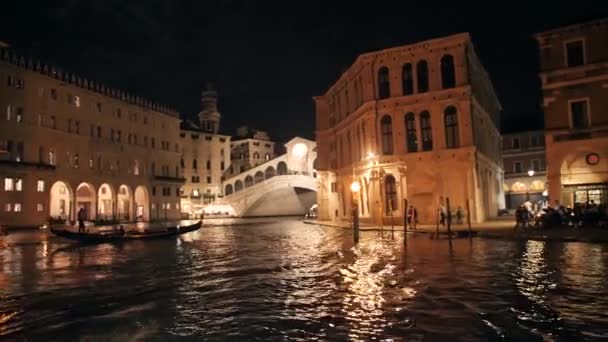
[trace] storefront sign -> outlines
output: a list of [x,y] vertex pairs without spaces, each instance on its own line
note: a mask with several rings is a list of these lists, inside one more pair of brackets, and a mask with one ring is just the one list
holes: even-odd
[[608,190],[608,183],[594,183],[590,184],[575,184],[565,185],[562,187],[566,190],[570,190],[572,191],[579,190]]

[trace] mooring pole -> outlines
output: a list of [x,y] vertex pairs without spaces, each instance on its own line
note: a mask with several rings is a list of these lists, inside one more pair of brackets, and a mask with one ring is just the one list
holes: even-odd
[[470,207],[470,206],[468,198],[466,202],[467,210],[467,221],[469,236],[471,236],[472,232],[471,224]]
[[357,207],[353,207],[352,210],[353,231],[354,242],[357,243],[359,242],[359,222],[358,211]]
[[448,235],[451,239],[451,213],[449,197],[446,197],[446,201],[447,219],[447,227]]
[[403,205],[404,211],[403,209],[404,214],[403,219],[403,227],[404,239],[404,243],[408,242],[407,241],[407,229],[408,221],[407,223],[408,207],[408,202],[407,198],[404,198],[403,201]]

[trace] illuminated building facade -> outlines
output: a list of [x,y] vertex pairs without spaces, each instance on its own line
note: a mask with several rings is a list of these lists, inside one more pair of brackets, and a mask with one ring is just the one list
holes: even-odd
[[199,121],[197,124],[187,121],[183,121],[180,135],[181,139],[182,153],[181,166],[186,182],[180,191],[182,212],[190,216],[194,216],[202,214],[204,206],[214,201],[219,197],[223,196],[222,182],[224,173],[230,165],[230,136],[219,134],[221,116],[217,106],[217,91],[208,89],[202,92],[202,110],[198,116]]
[[242,173],[276,157],[275,148],[275,143],[270,140],[267,132],[250,128],[246,126],[242,126],[237,129],[236,140],[231,141],[231,164],[229,169],[225,172],[224,177],[226,179]]
[[546,185],[546,169],[545,146],[544,131],[527,131],[508,134],[504,134],[502,138],[502,151],[504,174],[504,181],[505,203],[507,209],[514,209],[527,200],[536,201],[545,200],[547,192]]
[[39,226],[48,221],[49,217],[75,220],[78,208],[85,207],[88,219],[122,220],[126,221],[168,219],[180,218],[180,203],[179,190],[184,181],[179,165],[181,154],[179,131],[180,118],[177,112],[149,101],[60,70],[54,67],[30,60],[4,49],[0,53],[0,182],[0,223],[9,226]]
[[540,50],[541,77],[546,134],[547,174],[551,202],[558,200],[565,205],[572,205],[576,202],[582,203],[593,200],[597,203],[606,203],[608,199],[608,46],[608,18],[580,24],[564,27],[540,33],[536,35]]
[[[499,209],[504,208],[503,176],[499,128],[501,107],[488,76],[478,59],[468,34],[464,33],[360,55],[323,96],[315,97],[316,108],[317,172],[319,179],[318,205],[320,219],[349,219],[351,205],[356,202],[362,221],[385,222],[402,218],[404,212],[403,199],[407,200],[418,209],[420,223],[436,223],[438,209],[449,196],[452,211],[460,206],[466,209],[466,200],[470,201],[471,218],[475,223],[497,215]],[[361,191],[351,195],[350,184],[357,180],[361,185]]]

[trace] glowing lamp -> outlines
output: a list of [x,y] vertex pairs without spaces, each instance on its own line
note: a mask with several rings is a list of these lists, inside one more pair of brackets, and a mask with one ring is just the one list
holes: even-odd
[[530,170],[529,169],[528,174],[530,177],[534,176],[535,172],[534,170]]
[[360,185],[358,181],[354,181],[351,185],[350,188],[353,193],[358,193],[360,190]]

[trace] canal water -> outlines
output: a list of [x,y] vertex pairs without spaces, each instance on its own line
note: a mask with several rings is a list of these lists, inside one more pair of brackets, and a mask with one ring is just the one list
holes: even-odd
[[47,235],[0,248],[0,338],[41,341],[68,340],[165,341],[186,339],[197,340],[482,340],[590,340],[608,338],[608,244],[521,242],[485,239],[431,240],[428,235],[409,236],[406,246],[401,233],[362,232],[360,245],[353,247],[351,231],[307,225],[295,220],[281,220],[273,223],[207,228],[177,239],[84,246]]

